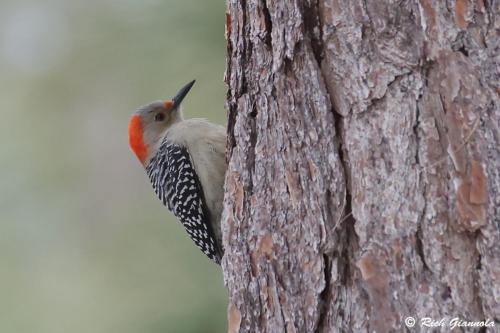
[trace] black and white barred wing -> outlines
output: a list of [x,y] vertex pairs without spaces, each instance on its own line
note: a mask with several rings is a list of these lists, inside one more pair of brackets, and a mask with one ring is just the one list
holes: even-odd
[[158,150],[158,152],[149,163],[146,169],[151,182],[155,191],[159,198],[180,221],[195,244],[211,259],[217,263],[220,263],[220,257],[214,234],[211,227],[210,219],[204,198],[203,191],[189,154],[188,150],[184,147],[164,141]]

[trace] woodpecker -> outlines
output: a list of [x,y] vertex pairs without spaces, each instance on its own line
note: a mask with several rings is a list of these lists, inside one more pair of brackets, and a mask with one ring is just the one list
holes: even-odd
[[210,259],[219,265],[223,253],[220,223],[222,209],[224,176],[226,171],[225,154],[226,132],[223,126],[213,124],[204,119],[184,119],[180,104],[194,84],[194,79],[178,91],[172,99],[156,101],[141,107],[131,116],[128,127],[129,145],[143,166],[159,199],[178,219],[194,242]]

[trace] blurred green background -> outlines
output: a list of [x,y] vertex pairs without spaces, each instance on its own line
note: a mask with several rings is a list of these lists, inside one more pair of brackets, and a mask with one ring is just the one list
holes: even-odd
[[198,80],[183,104],[186,117],[204,117],[223,125],[226,120],[224,102],[226,89],[223,80],[225,51],[224,32],[225,1],[174,0],[18,1],[0,1],[0,333],[224,332],[226,328],[226,295],[220,269],[209,261],[191,242],[181,226],[157,199],[139,163],[128,148],[127,127],[129,117],[136,107],[154,100],[171,97],[183,85],[193,79]]

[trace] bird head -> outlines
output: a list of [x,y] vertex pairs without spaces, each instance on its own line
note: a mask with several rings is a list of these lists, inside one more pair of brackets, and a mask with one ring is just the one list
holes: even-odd
[[182,101],[196,81],[193,80],[180,89],[178,93],[171,99],[156,101],[141,107],[131,116],[128,127],[129,143],[131,149],[135,154],[144,166],[152,151],[163,137],[166,130],[175,123],[181,121],[183,117],[180,105]]

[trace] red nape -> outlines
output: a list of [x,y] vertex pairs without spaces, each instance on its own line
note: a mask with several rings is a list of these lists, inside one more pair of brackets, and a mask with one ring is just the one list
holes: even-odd
[[143,126],[141,118],[137,115],[133,115],[130,120],[128,129],[129,139],[129,145],[132,150],[136,155],[143,165],[147,155],[147,148],[143,140]]

